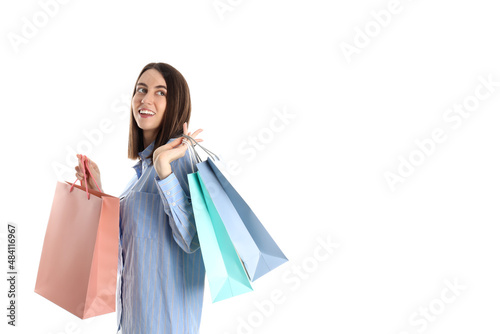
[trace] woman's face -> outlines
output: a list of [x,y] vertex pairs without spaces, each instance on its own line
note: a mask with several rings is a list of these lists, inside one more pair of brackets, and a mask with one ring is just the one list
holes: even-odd
[[150,137],[156,134],[161,124],[162,119],[166,109],[167,101],[167,92],[166,83],[162,75],[156,69],[149,69],[141,75],[135,88],[135,94],[132,100],[133,115],[138,127],[142,129],[144,135]]

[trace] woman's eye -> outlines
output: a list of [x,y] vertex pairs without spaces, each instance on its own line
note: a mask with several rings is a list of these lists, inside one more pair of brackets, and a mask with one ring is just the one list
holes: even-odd
[[157,92],[160,93],[161,96],[165,96],[165,93],[162,91]]
[[138,92],[142,92],[140,91],[145,89],[143,88],[137,88],[136,92],[137,91]]

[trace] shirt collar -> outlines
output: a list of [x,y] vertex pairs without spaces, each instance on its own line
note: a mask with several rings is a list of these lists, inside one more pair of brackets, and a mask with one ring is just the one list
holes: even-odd
[[[133,167],[136,171],[136,172],[139,178],[142,173],[142,162],[145,161],[147,166],[151,165],[152,161],[151,162],[151,158],[146,159],[146,158],[153,150],[155,142],[155,140],[153,140],[153,142],[146,148],[142,151],[138,153],[140,159]],[[171,138],[166,142],[168,143],[172,141],[177,138]]]
[[[151,158],[146,158],[152,151],[153,150],[155,141],[153,141],[149,146],[142,151],[138,153],[140,159],[133,167],[137,174],[138,179],[141,176],[143,168],[147,167],[151,164]],[[143,161],[147,164],[143,166]]]
[[155,140],[153,140],[153,142],[146,148],[142,151],[138,153],[139,156],[142,161],[146,161],[148,165],[151,164],[151,158],[146,159],[146,158],[153,150],[155,142]]

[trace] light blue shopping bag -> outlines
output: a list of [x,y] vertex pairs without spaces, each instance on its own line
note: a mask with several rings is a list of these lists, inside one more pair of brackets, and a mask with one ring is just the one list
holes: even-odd
[[284,263],[289,261],[252,210],[235,189],[224,175],[215,162],[220,162],[217,156],[197,143],[195,147],[199,145],[208,155],[208,159],[202,162],[194,149],[198,162],[196,166],[198,170],[199,176],[206,188],[206,192],[211,200],[226,229],[229,236],[236,250],[244,265],[250,280],[253,281]]
[[198,172],[188,174],[188,180],[196,227],[202,255],[209,284],[212,300],[214,302],[222,300],[251,291],[253,290],[248,277],[242,264],[217,211],[203,183],[199,177]]

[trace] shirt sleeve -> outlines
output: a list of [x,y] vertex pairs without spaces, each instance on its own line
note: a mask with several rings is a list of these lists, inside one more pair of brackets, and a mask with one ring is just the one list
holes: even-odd
[[195,223],[188,182],[187,175],[196,171],[195,160],[189,148],[185,155],[171,163],[172,173],[162,180],[156,174],[155,181],[164,206],[165,212],[169,217],[169,223],[173,232],[174,239],[177,243],[185,252],[190,253],[196,251],[199,247],[199,241],[197,236]]

